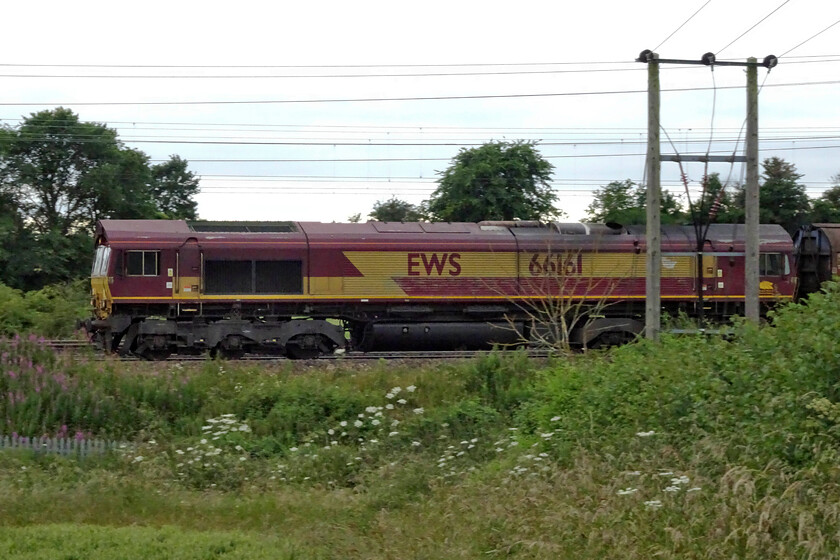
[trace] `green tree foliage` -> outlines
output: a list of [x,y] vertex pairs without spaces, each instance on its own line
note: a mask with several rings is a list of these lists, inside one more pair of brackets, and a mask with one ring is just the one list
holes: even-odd
[[812,208],[811,221],[815,223],[836,223],[840,222],[840,174],[832,177],[833,186],[822,193],[820,197],[812,203]]
[[765,159],[762,165],[764,182],[761,187],[760,194],[761,205],[760,212],[760,223],[775,223],[781,225],[789,231],[793,231],[808,221],[810,210],[810,202],[805,191],[805,186],[797,182],[803,176],[796,172],[795,165],[777,157]]
[[193,220],[197,218],[197,204],[193,197],[199,193],[199,182],[198,177],[187,169],[188,162],[177,155],[172,155],[168,161],[151,167],[151,191],[152,199],[155,203],[157,211],[169,219],[184,219]]
[[701,224],[712,223],[739,223],[744,221],[744,213],[743,206],[738,206],[735,199],[740,187],[736,186],[728,188],[720,181],[719,173],[711,173],[705,180],[703,195],[693,208]]
[[86,276],[89,270],[93,228],[98,218],[195,218],[195,203],[192,198],[198,190],[197,178],[186,169],[187,162],[175,156],[163,164],[151,166],[147,154],[125,147],[119,140],[115,131],[97,123],[83,122],[70,109],[59,108],[30,114],[17,129],[0,128],[0,233],[4,240],[0,253],[0,281],[12,287],[27,290],[37,289],[49,284]]
[[[795,165],[777,157],[773,157],[764,160],[762,164],[763,170],[762,176],[763,182],[760,187],[759,218],[760,223],[782,225],[787,231],[792,232],[811,220],[811,203],[805,191],[805,186],[797,182],[803,176],[797,172]],[[739,222],[744,223],[743,210],[745,202],[745,186],[740,186],[734,196],[736,210],[732,215]]]
[[540,155],[533,142],[518,141],[514,142],[491,142],[478,148],[462,149],[453,159],[448,169],[440,173],[439,185],[432,195],[427,205],[429,216],[435,220],[444,221],[521,220],[549,219],[560,214],[554,205],[557,197],[549,185],[553,166]]
[[[588,219],[594,222],[613,222],[625,225],[640,225],[646,223],[646,187],[637,184],[629,179],[622,181],[614,181],[600,189],[595,189],[593,202],[587,208]],[[662,192],[661,217],[662,223],[679,223],[685,219],[679,201],[669,192]]]
[[83,280],[68,284],[56,284],[37,291],[25,293],[0,284],[0,336],[8,337],[25,333],[34,333],[42,336],[55,338],[60,337],[67,338],[73,334],[78,320],[87,317],[89,310],[89,288]]
[[393,197],[386,201],[377,201],[369,215],[373,219],[379,221],[388,221],[413,222],[422,220],[424,216],[420,208],[408,202]]

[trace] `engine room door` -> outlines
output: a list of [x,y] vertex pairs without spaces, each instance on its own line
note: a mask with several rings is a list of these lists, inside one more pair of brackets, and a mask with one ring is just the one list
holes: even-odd
[[202,291],[202,250],[196,239],[190,239],[176,251],[176,261],[175,280],[173,286],[173,297],[177,299],[185,299],[194,300],[200,298]]

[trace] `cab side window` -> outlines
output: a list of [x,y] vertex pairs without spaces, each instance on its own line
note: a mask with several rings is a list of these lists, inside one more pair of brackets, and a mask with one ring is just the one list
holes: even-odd
[[125,251],[125,258],[126,276],[158,276],[160,273],[160,251]]
[[787,256],[780,253],[763,253],[759,255],[759,274],[762,276],[781,276],[786,274],[790,274],[789,264],[787,258]]

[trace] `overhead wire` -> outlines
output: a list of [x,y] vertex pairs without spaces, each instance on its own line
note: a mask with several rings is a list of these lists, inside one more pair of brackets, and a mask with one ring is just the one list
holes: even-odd
[[653,52],[657,52],[659,48],[663,45],[685,26],[687,24],[711,2],[711,0],[707,0],[704,4],[670,34],[658,45],[653,49]]
[[721,53],[750,32],[763,22],[774,14],[788,3],[791,1],[789,0],[784,0],[784,2],[776,8],[734,39],[724,47],[718,50],[715,54],[719,55]]
[[792,48],[784,52],[779,58],[783,58],[784,57],[791,52],[797,49],[820,35],[831,28],[840,23],[840,19],[839,19],[822,30],[803,41]]
[[[583,96],[592,96],[638,94],[645,94],[647,90],[614,90],[607,91],[535,93],[431,96],[412,96],[402,97],[307,99],[251,100],[157,101],[126,101],[78,102],[72,101],[54,102],[0,102],[0,106],[162,106],[166,105],[187,106],[222,105],[304,104],[388,102],[457,100],[537,98]],[[811,82],[796,82],[772,84],[767,87],[797,87],[839,84],[840,80],[826,80]],[[707,91],[713,88],[703,87],[690,87],[686,88],[672,88],[662,89],[661,92],[690,92]],[[743,85],[718,86],[718,89],[745,89]]]

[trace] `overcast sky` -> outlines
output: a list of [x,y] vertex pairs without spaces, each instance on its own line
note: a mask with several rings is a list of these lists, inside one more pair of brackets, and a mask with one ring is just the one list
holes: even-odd
[[[493,140],[537,140],[540,152],[555,166],[553,185],[570,220],[583,219],[592,191],[614,180],[644,180],[647,67],[633,61],[643,49],[655,49],[662,58],[699,60],[705,52],[715,52],[719,61],[778,55],[780,64],[769,73],[760,67],[760,158],[779,156],[795,164],[811,196],[819,196],[840,169],[840,23],[811,38],[840,20],[840,3],[835,0],[730,0],[543,2],[446,1],[406,2],[159,2],[45,2],[34,0],[5,4],[0,71],[0,120],[13,127],[28,113],[63,105],[82,117],[117,129],[123,142],[159,161],[178,153],[202,179],[198,213],[205,219],[344,221],[354,213],[368,214],[375,201],[395,196],[418,204],[434,190],[437,175],[461,149]],[[746,95],[744,68],[661,65],[662,123],[674,146],[663,137],[663,153],[706,153],[728,154],[742,150]],[[684,193],[676,163],[662,163],[663,187],[679,195]],[[741,165],[715,164],[709,168],[736,183],[742,178]],[[685,169],[695,190],[704,172],[703,164],[688,164]]]

